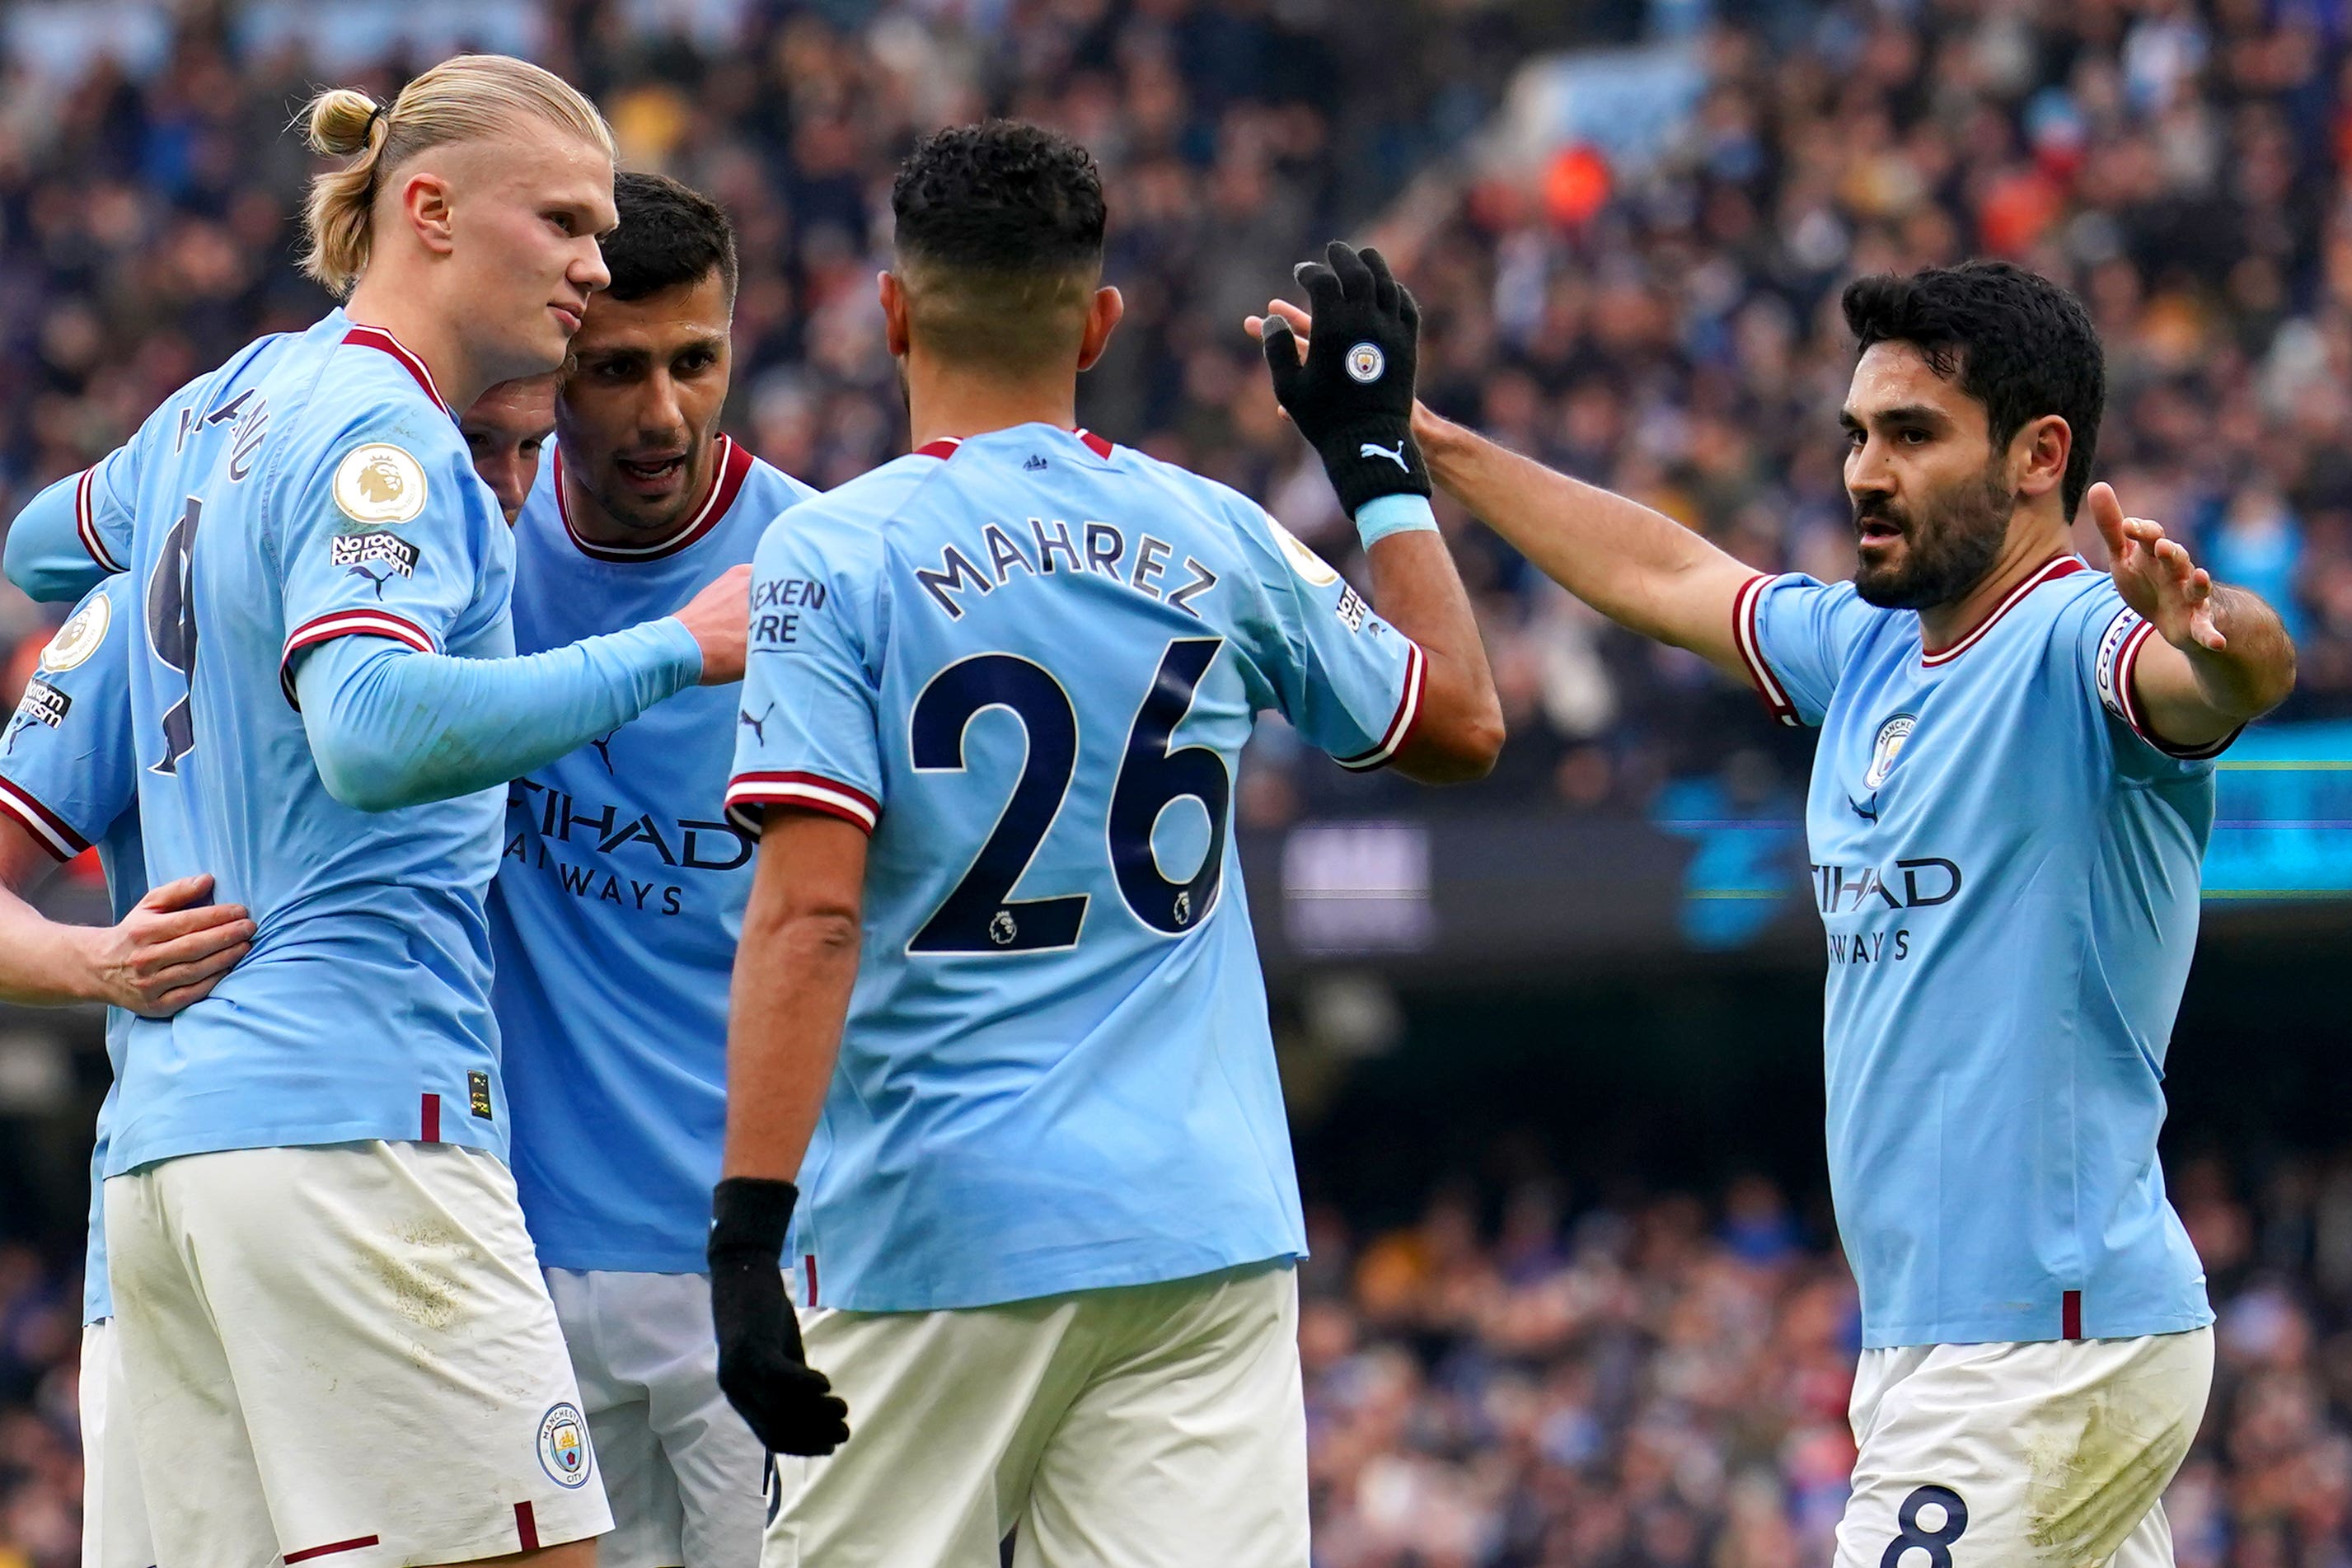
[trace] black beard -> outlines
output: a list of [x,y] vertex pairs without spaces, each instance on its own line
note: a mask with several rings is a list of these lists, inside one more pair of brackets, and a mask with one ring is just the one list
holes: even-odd
[[1930,499],[1924,513],[1909,518],[1874,499],[1854,504],[1856,529],[1866,517],[1882,517],[1902,528],[1905,548],[1900,566],[1874,569],[1865,562],[1858,564],[1854,583],[1859,597],[1879,608],[1919,610],[1958,601],[1979,584],[1992,567],[2003,545],[2015,500],[1998,470],[1990,466],[1983,474]]

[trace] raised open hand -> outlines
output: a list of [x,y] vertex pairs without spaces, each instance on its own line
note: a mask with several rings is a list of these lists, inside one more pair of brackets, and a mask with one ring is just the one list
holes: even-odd
[[2103,482],[2090,487],[2086,499],[2093,521],[2105,543],[2116,588],[2130,608],[2156,627],[2157,633],[2185,652],[2198,646],[2219,653],[2227,647],[2227,638],[2214,618],[2213,583],[2209,572],[2195,565],[2187,549],[2151,519],[2126,517],[2112,486]]

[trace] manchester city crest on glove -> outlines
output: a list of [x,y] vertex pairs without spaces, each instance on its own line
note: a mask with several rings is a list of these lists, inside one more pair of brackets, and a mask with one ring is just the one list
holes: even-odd
[[1386,358],[1380,347],[1369,340],[1356,343],[1349,351],[1345,359],[1346,372],[1357,382],[1369,385],[1379,381],[1386,370]]

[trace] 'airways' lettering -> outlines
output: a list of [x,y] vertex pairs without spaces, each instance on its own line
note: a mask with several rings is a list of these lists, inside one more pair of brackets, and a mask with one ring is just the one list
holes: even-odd
[[1910,932],[1904,928],[1897,928],[1891,933],[1881,931],[1828,934],[1829,959],[1835,965],[1866,965],[1906,960],[1910,955]]

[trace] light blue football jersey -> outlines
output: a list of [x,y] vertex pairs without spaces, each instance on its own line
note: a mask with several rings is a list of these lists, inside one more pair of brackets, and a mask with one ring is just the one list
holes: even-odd
[[1812,895],[1827,929],[1826,1060],[1828,1155],[1840,1235],[1861,1291],[1865,1347],[2124,1337],[2189,1330],[2211,1322],[2200,1264],[2167,1198],[2158,1153],[2164,1060],[2198,930],[2200,858],[2214,818],[2213,748],[2185,758],[2155,742],[2132,695],[2133,667],[2153,630],[2126,607],[2110,578],[2065,555],[2023,581],[1976,631],[1948,649],[1925,653],[1916,613],[1872,608],[1852,589],[1795,577],[1756,578],[1738,595],[1738,641],[1760,691],[1783,720],[1822,727],[1807,809]]
[[499,658],[513,652],[508,601],[513,549],[506,526],[425,365],[388,334],[334,311],[308,331],[260,340],[205,381],[192,403],[156,414],[100,473],[134,521],[127,528],[100,510],[89,553],[129,568],[142,635],[131,661],[131,707],[147,863],[155,881],[210,871],[221,899],[247,904],[259,926],[252,952],[207,998],[170,1020],[131,1023],[107,1166],[110,1176],[174,1155],[224,1149],[383,1138],[452,1142],[505,1154],[506,1115],[488,997],[490,962],[484,896],[497,861],[502,790],[374,814],[342,806],[322,786],[296,707],[292,670],[304,650],[343,634],[383,636],[424,651]]
[[750,830],[772,805],[828,811],[871,831],[861,964],[830,1095],[803,1167],[795,1245],[820,1303],[867,1311],[951,1308],[1179,1278],[1306,1251],[1303,1228],[1261,977],[1230,822],[1234,772],[1257,712],[1278,711],[1310,742],[1361,768],[1384,763],[1405,739],[1422,695],[1423,657],[1328,568],[1235,492],[1098,437],[1030,423],[922,449],[796,508],[765,534],[754,563],[751,645],[729,805]]
[[[541,1262],[566,1269],[680,1272],[702,1271],[712,1188],[718,1179],[723,1129],[727,1003],[730,973],[751,873],[752,842],[726,821],[722,805],[733,755],[739,685],[687,690],[597,741],[517,781],[508,796],[504,847],[490,900],[497,1009],[514,1119],[510,1163]],[[534,653],[674,612],[726,570],[749,561],[770,521],[814,491],[722,436],[714,491],[673,538],[620,549],[586,541],[571,528],[552,447],[515,526],[514,629],[519,652]]]
[[[112,918],[121,920],[148,892],[140,830],[129,704],[127,652],[135,634],[135,605],[125,578],[110,576],[87,596],[48,643],[15,713],[0,736],[0,806],[62,862],[95,845],[106,877]],[[100,1181],[116,1105],[111,1085],[98,1117],[85,1272],[84,1322],[94,1322],[112,1316],[107,1273]],[[129,1013],[109,1008],[105,1044],[114,1071],[120,1073]]]
[[253,369],[291,339],[282,333],[257,340],[226,366],[198,377],[178,389],[150,416],[131,440],[89,468],[47,486],[22,507],[6,529],[5,560],[11,583],[40,602],[79,601],[105,577],[128,570],[118,551],[127,549],[142,464],[153,451],[181,449],[191,437],[218,436],[217,425],[203,423],[219,387]]

